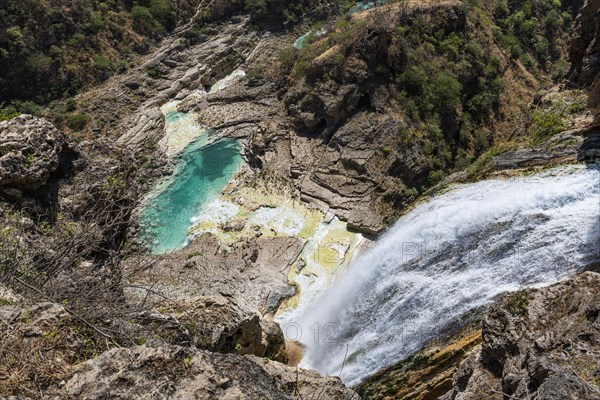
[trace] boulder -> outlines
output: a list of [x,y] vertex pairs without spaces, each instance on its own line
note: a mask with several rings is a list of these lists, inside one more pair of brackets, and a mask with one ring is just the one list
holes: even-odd
[[328,399],[350,399],[354,394],[351,390],[344,387],[339,378],[323,377],[313,371],[297,370],[279,363],[267,361],[256,357],[213,353],[193,348],[167,345],[159,341],[154,341],[146,345],[129,348],[116,348],[108,351],[95,358],[84,363],[65,386],[66,394],[77,398],[94,399],[110,398],[115,399],[155,399],[160,398],[183,399],[289,399],[296,394],[305,399],[320,395]]
[[225,353],[236,353],[242,355],[249,354],[261,357],[273,357],[282,362],[286,362],[285,345],[282,332],[278,324],[266,320],[262,320],[259,315],[245,310],[238,305],[229,297],[217,295],[213,296],[203,296],[188,302],[179,302],[178,307],[184,311],[178,314],[178,319],[191,329],[197,346],[214,351]]
[[68,149],[67,137],[57,129],[47,120],[29,115],[22,115],[9,121],[0,122],[0,187],[7,188],[7,187],[25,190],[34,190],[45,184],[53,172],[57,170]]

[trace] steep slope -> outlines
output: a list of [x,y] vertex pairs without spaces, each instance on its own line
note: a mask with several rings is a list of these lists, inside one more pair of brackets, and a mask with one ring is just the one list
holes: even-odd
[[592,0],[586,0],[577,17],[574,24],[570,39],[569,50],[569,58],[571,63],[571,67],[567,77],[569,81],[582,86],[590,91],[590,104],[594,107],[597,115],[600,99],[600,77],[599,73],[600,69],[599,59],[600,47],[600,23],[598,20],[598,14],[600,11],[600,2]]
[[504,296],[495,302],[485,314],[482,330],[469,328],[451,335],[443,341],[433,343],[403,362],[376,375],[359,387],[359,393],[366,399],[439,399],[448,400],[526,398],[542,400],[575,398],[592,400],[600,398],[600,380],[598,310],[600,291],[600,274],[587,272],[543,289],[526,290]]
[[517,397],[524,398],[530,396],[542,400],[573,398],[586,399],[600,399],[600,382],[599,378],[600,364],[598,305],[600,301],[600,274],[588,272],[561,283],[543,289],[523,291],[505,296],[490,309],[483,322],[482,346],[471,352],[468,360],[463,363],[454,378],[454,389],[441,399],[468,399]]
[[92,83],[98,83],[114,73],[123,72],[136,61],[136,53],[146,53],[156,40],[175,28],[177,21],[188,18],[194,8],[194,2],[181,2],[174,7],[166,0],[126,2],[87,0],[70,0],[66,1],[4,1],[0,9],[2,15],[0,43],[0,87],[0,100],[4,102],[18,99],[25,100],[37,100],[42,104],[65,95],[73,95],[80,89]]
[[[548,82],[551,68],[560,76],[560,65],[551,66],[560,57],[572,5],[556,6],[546,1],[537,8],[503,3],[496,7],[477,3],[473,5],[453,1],[437,3],[410,2],[384,6],[344,17],[325,25],[327,34],[310,38],[301,50],[288,47],[293,41],[288,37],[273,37],[250,29],[246,21],[218,26],[212,41],[187,47],[180,39],[170,39],[170,45],[129,76],[133,79],[118,78],[81,99],[82,109],[93,118],[88,126],[98,132],[116,129],[126,133],[118,142],[149,154],[162,134],[160,106],[170,98],[182,100],[177,109],[197,113],[203,126],[220,130],[220,135],[243,139],[245,155],[255,170],[244,178],[260,186],[274,181],[306,202],[325,211],[330,210],[353,227],[371,235],[381,232],[411,201],[450,172],[465,168],[489,147],[507,140],[529,142],[528,107],[535,92]],[[247,72],[247,77],[217,93],[189,95],[191,91],[208,87],[236,67]],[[553,18],[533,30],[544,46],[534,46],[520,29],[522,24],[530,26],[551,9]],[[150,156],[154,162],[162,157],[160,152]],[[511,13],[524,14],[516,23]],[[124,109],[129,116],[122,120],[118,114]]]
[[[157,331],[142,345],[108,349],[107,334],[94,328],[89,322],[79,319],[61,305],[50,303],[39,303],[26,306],[18,305],[22,301],[0,286],[0,327],[3,333],[0,343],[3,352],[0,367],[0,396],[16,395],[20,398],[103,399],[155,399],[167,396],[171,398],[222,399],[289,399],[294,397],[305,398],[320,396],[330,399],[349,399],[355,394],[344,386],[338,378],[324,378],[315,372],[291,368],[267,359],[236,354],[221,354],[199,349],[194,346],[171,345],[160,338]],[[166,338],[177,335],[186,335],[186,330],[173,318],[162,321],[164,329],[160,333]],[[130,329],[139,324],[162,324],[156,316],[148,315],[131,316]],[[138,344],[146,341],[139,337]]]
[[585,132],[586,139],[580,150],[580,160],[600,160],[600,73],[600,44],[600,23],[598,18],[600,11],[600,1],[586,0],[575,22],[570,41],[569,56],[571,63],[571,67],[567,80],[572,84],[582,87],[589,92],[589,104],[595,117],[594,121]]

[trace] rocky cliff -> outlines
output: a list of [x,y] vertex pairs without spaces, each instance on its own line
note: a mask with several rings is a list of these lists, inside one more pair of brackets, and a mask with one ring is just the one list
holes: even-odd
[[440,399],[531,398],[548,400],[573,398],[584,399],[600,399],[600,350],[598,346],[599,334],[600,274],[587,272],[567,281],[546,288],[522,291],[505,296],[491,307],[483,322],[482,345],[471,352],[468,359],[462,363],[454,378],[454,388]]
[[50,122],[24,115],[9,121],[0,122],[0,151],[3,155],[0,161],[0,186],[7,188],[4,190],[30,190],[37,189],[47,183],[51,175],[57,172],[60,165],[64,166],[69,162],[67,154],[70,150],[67,143],[67,137],[53,126]]
[[595,118],[586,133],[586,140],[581,149],[579,158],[583,160],[600,160],[600,112],[600,24],[599,20],[600,2],[591,0],[586,0],[576,19],[570,40],[569,55],[571,63],[571,69],[568,75],[568,79],[570,83],[584,88],[589,94],[589,103],[593,111]]
[[366,399],[438,399],[442,400],[519,399],[555,400],[562,399],[600,399],[599,325],[598,308],[600,297],[600,273],[586,272],[566,281],[541,289],[532,289],[505,295],[496,301],[483,316],[482,328],[476,323],[431,344],[402,362],[375,375],[359,387],[358,391]]
[[593,0],[586,0],[577,17],[574,24],[571,35],[569,49],[569,56],[571,64],[571,69],[567,76],[569,81],[590,90],[590,103],[594,108],[597,115],[600,104],[600,24],[599,20],[600,2]]
[[[0,370],[1,387],[0,395],[17,395],[21,398],[72,399],[101,399],[105,398],[124,399],[192,398],[199,399],[281,399],[318,397],[332,399],[350,399],[355,393],[344,387],[339,378],[324,378],[315,372],[289,367],[265,358],[235,354],[223,354],[202,350],[197,347],[172,345],[159,339],[158,331],[146,341],[140,337],[139,342],[144,344],[105,350],[111,345],[98,337],[110,340],[107,334],[74,315],[70,309],[54,303],[40,303],[27,306],[18,305],[22,301],[2,287],[2,303],[0,307],[0,324],[3,334],[0,344],[5,352]],[[168,329],[160,333],[172,341],[175,334],[186,336],[186,328],[176,329],[177,321],[171,318]],[[146,316],[141,321],[130,320],[129,325],[160,323],[159,319]]]
[[[180,101],[177,110],[195,113],[201,126],[218,129],[221,136],[234,136],[244,141],[245,156],[254,170],[243,178],[257,187],[276,184],[302,201],[338,216],[353,228],[370,235],[378,234],[417,196],[452,172],[466,167],[491,146],[515,138],[527,143],[526,117],[534,92],[547,83],[548,73],[541,60],[557,60],[568,25],[566,17],[555,20],[552,31],[541,26],[536,33],[550,44],[547,53],[537,54],[532,43],[510,23],[509,13],[527,11],[512,3],[503,11],[481,4],[468,5],[455,1],[439,2],[403,2],[325,21],[325,36],[312,35],[302,49],[293,48],[294,35],[273,35],[253,29],[255,16],[235,18],[205,28],[202,37],[191,40],[188,34],[196,28],[190,24],[165,40],[158,49],[126,73],[79,97],[80,111],[92,117],[85,130],[97,134],[120,134],[118,144],[144,155],[150,176],[160,174],[165,149],[161,146],[164,119],[159,108],[170,100]],[[235,70],[248,73],[221,90],[209,90],[217,81]],[[540,13],[554,6],[547,2],[527,17],[532,21],[544,17]],[[504,43],[510,34],[520,41],[516,45]]]

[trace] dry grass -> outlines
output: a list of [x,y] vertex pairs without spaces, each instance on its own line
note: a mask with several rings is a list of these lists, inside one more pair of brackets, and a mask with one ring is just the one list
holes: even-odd
[[304,354],[304,346],[297,341],[293,340],[287,340],[286,338],[285,345],[286,349],[286,353],[288,357],[288,361],[287,365],[292,366],[297,366],[301,360]]
[[[77,364],[94,356],[107,348],[90,331],[73,320],[64,310],[57,312],[49,312],[50,318],[43,317],[45,310],[38,307],[20,309],[10,306],[4,308],[4,312],[15,310],[13,318],[0,320],[0,328],[3,333],[0,342],[0,396],[20,395],[35,398],[51,395],[60,387],[62,381],[68,379]],[[60,310],[60,306],[53,305],[51,310]]]

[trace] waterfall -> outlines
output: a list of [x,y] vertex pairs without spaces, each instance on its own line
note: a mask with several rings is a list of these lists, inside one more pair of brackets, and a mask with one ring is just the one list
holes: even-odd
[[346,384],[355,385],[370,375],[406,357],[443,332],[448,326],[471,310],[489,303],[499,294],[521,288],[547,285],[570,276],[588,264],[600,260],[600,171],[598,167],[568,166],[525,177],[487,181],[457,186],[419,206],[403,217],[365,254],[353,261],[343,276],[323,293],[308,309],[301,311],[282,327],[287,338],[299,340],[307,348],[300,366],[331,375],[340,375]]

